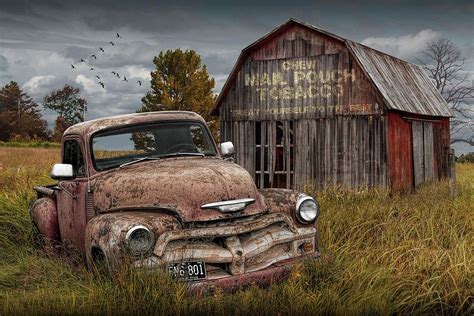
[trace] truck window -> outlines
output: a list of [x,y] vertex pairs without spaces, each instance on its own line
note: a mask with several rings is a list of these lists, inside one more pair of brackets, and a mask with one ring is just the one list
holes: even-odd
[[85,166],[82,152],[80,144],[77,140],[66,140],[64,143],[63,163],[67,164],[71,164],[73,167],[74,177],[85,177],[86,175]]
[[216,152],[210,134],[204,125],[199,122],[169,122],[156,124],[129,126],[117,130],[107,131],[100,133],[92,137],[92,155],[96,169],[100,171],[119,166],[128,162],[146,157],[161,158],[165,159],[167,155],[192,154],[201,154],[207,156],[216,156]]

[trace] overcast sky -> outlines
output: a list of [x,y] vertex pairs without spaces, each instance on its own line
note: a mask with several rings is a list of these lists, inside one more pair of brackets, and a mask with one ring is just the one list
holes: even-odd
[[[98,0],[64,1],[28,1],[22,0],[8,1],[0,0],[0,86],[15,80],[39,103],[50,90],[61,88],[66,83],[79,87],[89,104],[88,119],[117,114],[135,112],[140,105],[140,99],[149,89],[149,74],[153,67],[152,60],[160,51],[180,47],[184,49],[194,49],[200,54],[210,73],[216,80],[215,93],[219,92],[242,48],[254,41],[291,17],[310,23],[339,35],[368,45],[412,62],[415,56],[428,41],[441,37],[447,37],[460,47],[468,63],[468,70],[474,74],[474,1],[297,1],[240,1],[230,4],[225,1],[102,1]],[[112,75],[112,70],[128,78],[128,82],[122,81]],[[44,111],[45,118],[51,123],[54,119],[54,113]],[[106,88],[99,86],[96,75],[100,77]],[[79,63],[82,57],[87,63]],[[466,146],[457,149],[469,150]],[[106,52],[98,51],[101,46]],[[116,38],[117,31],[122,37]],[[98,59],[91,58],[93,53]],[[73,70],[71,64],[77,65]]]

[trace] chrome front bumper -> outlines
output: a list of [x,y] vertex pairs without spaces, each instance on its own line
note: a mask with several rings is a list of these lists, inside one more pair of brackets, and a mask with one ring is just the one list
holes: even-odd
[[223,226],[185,229],[165,232],[158,237],[152,255],[146,259],[133,262],[136,268],[153,269],[165,266],[168,263],[191,261],[201,261],[206,262],[207,280],[216,279],[256,272],[285,261],[302,257],[315,255],[316,251],[316,227],[298,227],[290,216],[285,213],[269,213],[257,219]]

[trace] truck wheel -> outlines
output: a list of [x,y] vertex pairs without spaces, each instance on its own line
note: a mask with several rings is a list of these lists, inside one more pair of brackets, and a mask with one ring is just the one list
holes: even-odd
[[93,247],[91,251],[91,255],[88,259],[88,267],[91,272],[98,276],[103,277],[107,277],[111,276],[111,273],[109,264],[107,258],[105,254],[101,249],[97,247]]
[[33,244],[39,249],[43,251],[47,254],[51,254],[55,255],[59,253],[60,245],[59,241],[49,239],[40,233],[36,225],[34,223],[33,225],[32,232],[32,236],[31,236]]
[[34,243],[40,248],[49,252],[57,252],[58,245],[60,245],[60,240],[59,227],[55,202],[52,198],[43,197],[38,199],[31,204],[29,208],[29,213],[32,225],[32,238]]
[[38,228],[35,222],[31,219],[32,226],[31,237],[33,243],[36,247],[41,248],[44,242],[44,239],[40,233]]

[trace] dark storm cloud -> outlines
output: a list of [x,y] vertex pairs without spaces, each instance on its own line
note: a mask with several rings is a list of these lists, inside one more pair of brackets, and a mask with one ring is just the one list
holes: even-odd
[[217,74],[229,74],[238,55],[237,53],[229,54],[210,53],[210,54],[203,56],[202,60],[204,64],[208,65],[209,72]]
[[19,18],[14,18],[6,16],[3,16],[1,20],[0,21],[0,25],[3,26],[8,26],[8,29],[4,29],[0,29],[0,34],[3,37],[8,35],[8,30],[9,28],[10,30],[15,29],[15,30],[22,29],[37,30],[37,26],[35,26],[31,23],[27,22],[28,21],[17,19]]
[[111,46],[104,43],[104,54],[96,49],[93,51],[97,56],[97,60],[89,58],[90,61],[101,67],[119,67],[125,65],[133,65],[152,66],[153,57],[159,54],[160,50],[157,46],[160,45],[152,45],[142,41],[132,41],[125,43],[119,43],[114,46]]
[[169,34],[193,31],[201,29],[217,29],[222,27],[221,23],[216,23],[216,19],[206,14],[206,5],[202,6],[193,4],[166,3],[158,1],[75,1],[68,2],[32,1],[21,1],[20,3],[8,2],[2,3],[2,13],[20,18],[0,21],[0,25],[14,25],[18,27],[26,27],[27,21],[36,20],[42,20],[42,24],[48,18],[52,23],[65,22],[64,27],[68,29],[68,24],[79,23],[83,23],[92,30],[105,31],[113,31],[118,28],[128,28],[148,33],[156,33]]
[[89,59],[92,54],[96,53],[96,49],[94,48],[87,47],[73,46],[68,46],[63,50],[63,54],[66,58],[70,58],[75,61],[73,62],[79,62],[81,58],[82,59]]

